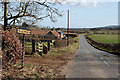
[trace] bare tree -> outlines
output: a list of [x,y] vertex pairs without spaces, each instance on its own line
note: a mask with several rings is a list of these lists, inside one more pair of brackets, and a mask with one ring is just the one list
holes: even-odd
[[56,22],[57,21],[56,18],[58,16],[62,16],[63,14],[61,13],[63,12],[58,10],[58,6],[62,4],[61,3],[65,0],[53,0],[55,1],[51,0],[42,0],[38,2],[37,1],[35,2],[29,2],[31,1],[23,2],[2,2],[3,8],[2,6],[2,10],[4,10],[4,17],[3,15],[2,20],[4,20],[4,28],[5,30],[7,26],[11,26],[17,24],[21,24],[19,23],[25,22],[29,23],[34,24],[38,21],[40,21],[47,17],[51,19],[52,22]]

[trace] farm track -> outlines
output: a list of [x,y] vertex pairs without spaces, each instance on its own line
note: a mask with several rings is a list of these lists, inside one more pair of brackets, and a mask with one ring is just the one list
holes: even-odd
[[114,78],[114,80],[118,78],[119,74],[118,73],[118,59],[120,59],[116,56],[106,52],[98,50],[99,49],[96,49],[89,44],[83,35],[80,36],[80,40],[79,44],[80,42],[79,48],[77,52],[74,57],[74,58],[71,63],[70,63],[65,67],[61,73],[67,76],[64,77],[69,78]]

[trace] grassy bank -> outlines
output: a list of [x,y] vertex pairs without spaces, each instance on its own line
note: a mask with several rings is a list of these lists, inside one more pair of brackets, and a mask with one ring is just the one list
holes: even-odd
[[77,49],[79,45],[79,42],[78,44],[80,37],[77,37],[77,39],[76,37],[74,41],[72,45],[71,43],[69,46],[58,48],[51,48],[51,50],[47,53],[48,54],[43,56],[46,56],[51,55],[55,56],[64,55],[64,53],[72,53],[70,52],[74,53]]

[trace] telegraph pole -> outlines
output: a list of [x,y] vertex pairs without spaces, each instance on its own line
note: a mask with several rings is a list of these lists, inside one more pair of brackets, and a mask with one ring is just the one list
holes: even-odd
[[69,46],[69,9],[68,12],[68,16],[67,27],[67,33],[68,35],[67,40],[67,46]]

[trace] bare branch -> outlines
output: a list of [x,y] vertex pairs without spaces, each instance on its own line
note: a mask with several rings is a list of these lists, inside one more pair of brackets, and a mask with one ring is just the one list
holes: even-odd
[[[30,21],[31,19],[31,22],[35,22],[38,20],[43,20],[43,19],[48,17],[49,18],[54,22],[57,21],[56,18],[58,16],[62,16],[62,15],[59,11],[56,6],[58,2],[58,5],[60,1],[58,0],[58,1],[56,0],[56,2],[49,2],[46,0],[39,2],[35,1],[37,2],[28,2],[30,1],[26,2],[17,2],[13,3],[11,2],[9,3],[7,20],[10,20],[8,21],[10,26],[11,25],[14,23],[16,23],[21,21]],[[24,20],[19,20],[22,19],[23,19],[24,17]],[[32,21],[35,20],[36,20],[36,21]],[[28,19],[29,17],[29,20]]]
[[29,2],[27,2],[25,6],[24,12],[23,15],[25,15],[27,7],[28,7]]

